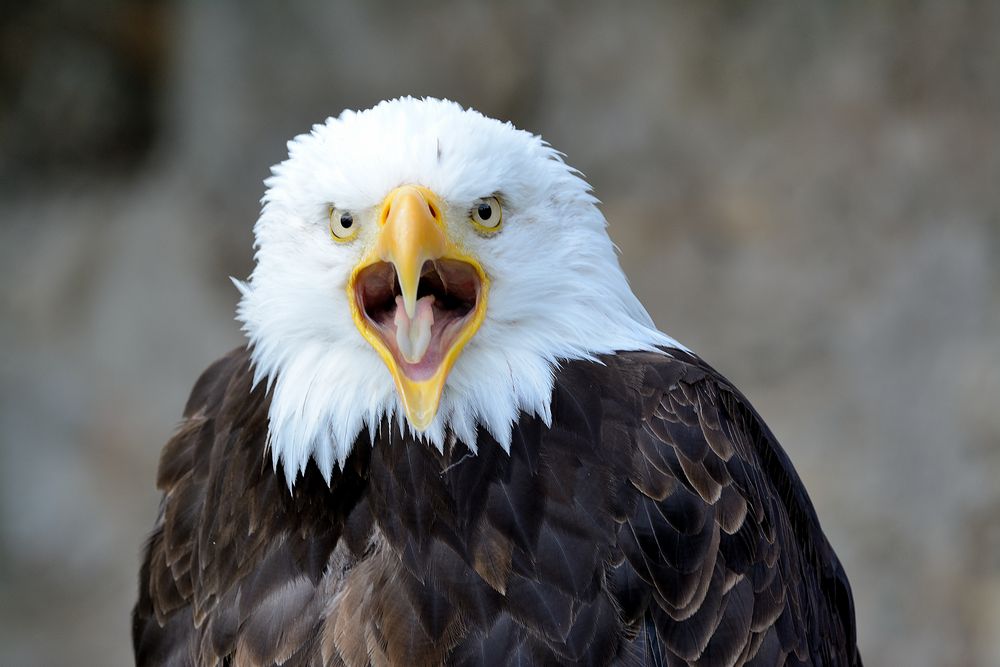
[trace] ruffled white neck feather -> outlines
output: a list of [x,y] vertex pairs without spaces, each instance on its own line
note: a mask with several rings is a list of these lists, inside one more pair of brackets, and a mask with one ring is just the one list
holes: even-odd
[[236,282],[243,295],[237,313],[251,342],[256,382],[266,381],[273,392],[269,416],[269,442],[274,464],[282,461],[290,487],[312,457],[326,477],[348,456],[362,428],[374,434],[386,416],[410,431],[388,369],[354,326],[346,292],[347,280],[364,252],[364,244],[335,244],[327,227],[329,205],[354,211],[361,225],[391,189],[410,182],[431,188],[448,206],[448,225],[464,225],[469,207],[478,198],[501,192],[505,203],[504,230],[489,239],[470,234],[463,238],[492,280],[485,321],[455,363],[447,382],[436,418],[422,436],[431,444],[443,448],[448,431],[475,451],[477,427],[484,426],[503,447],[509,448],[513,423],[521,412],[536,414],[548,425],[554,376],[560,360],[587,359],[617,351],[681,346],[657,329],[628,286],[590,188],[542,139],[448,101],[405,98],[386,102],[361,113],[347,111],[289,142],[289,158],[273,169],[256,226],[256,266],[248,282]]

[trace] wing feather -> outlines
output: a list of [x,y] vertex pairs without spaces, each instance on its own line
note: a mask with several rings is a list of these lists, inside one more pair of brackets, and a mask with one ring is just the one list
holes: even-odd
[[165,494],[157,524],[147,546],[145,562],[140,574],[139,598],[133,613],[133,637],[137,665],[214,665],[230,659],[245,665],[308,664],[326,610],[320,582],[346,515],[356,501],[364,481],[342,472],[341,494],[318,503],[316,489],[328,487],[315,470],[299,482],[293,495],[284,490],[282,477],[265,464],[267,398],[264,386],[253,387],[247,349],[238,349],[211,366],[199,379],[185,408],[185,420],[164,448],[157,480]]
[[[809,499],[782,449],[740,393],[699,359],[685,353],[672,351],[666,355],[620,355],[616,363],[639,363],[646,368],[638,393],[642,398],[642,422],[636,427],[630,481],[641,497],[619,540],[625,559],[618,568],[632,571],[654,590],[648,602],[665,664],[734,665],[756,660],[805,660],[818,665],[860,665],[855,646],[854,617],[846,577],[820,529]],[[611,589],[621,596],[622,608],[631,610],[639,596],[629,584],[634,576],[615,572]]]
[[454,440],[440,452],[384,423],[372,441],[363,433],[349,460],[327,479],[310,463],[290,492],[266,452],[268,396],[265,386],[253,386],[248,350],[241,348],[210,367],[197,382],[185,409],[185,420],[164,449],[157,481],[165,495],[140,574],[140,595],[132,617],[137,665],[410,665],[462,664],[724,665],[769,664],[858,665],[850,588],[788,458],[742,395],[699,359],[683,352],[617,354],[592,362],[566,362],[556,375],[550,428],[533,415],[522,415],[514,427],[509,454],[481,429],[474,450]]

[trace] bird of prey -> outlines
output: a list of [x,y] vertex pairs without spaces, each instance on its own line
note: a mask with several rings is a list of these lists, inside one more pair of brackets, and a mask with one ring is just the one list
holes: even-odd
[[180,426],[163,450],[156,481],[164,496],[142,563],[131,631],[138,665],[700,665],[859,665],[851,588],[790,459],[745,396],[708,364],[658,329],[628,286],[589,184],[539,137],[445,100],[402,98],[328,120],[290,142],[288,158],[273,168],[255,227],[255,265],[237,309],[248,341],[207,368],[193,388]]

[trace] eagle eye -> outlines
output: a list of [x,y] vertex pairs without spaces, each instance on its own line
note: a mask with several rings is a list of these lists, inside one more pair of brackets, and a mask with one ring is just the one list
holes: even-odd
[[341,242],[351,241],[357,234],[358,228],[351,212],[338,209],[330,205],[329,212],[329,216],[330,220],[329,224],[331,233],[336,241]]
[[475,227],[481,231],[489,233],[497,231],[501,225],[503,214],[501,204],[497,197],[491,196],[479,200],[473,204],[470,214],[470,218]]

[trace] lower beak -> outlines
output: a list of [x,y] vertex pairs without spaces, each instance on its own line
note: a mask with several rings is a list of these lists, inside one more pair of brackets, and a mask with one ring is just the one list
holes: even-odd
[[379,218],[380,228],[373,247],[352,273],[348,288],[353,317],[360,332],[379,354],[389,369],[409,421],[417,431],[427,430],[437,413],[447,377],[465,345],[477,331],[485,315],[488,282],[480,263],[463,252],[448,237],[442,219],[443,209],[437,196],[430,189],[408,185],[396,189],[384,199]]

